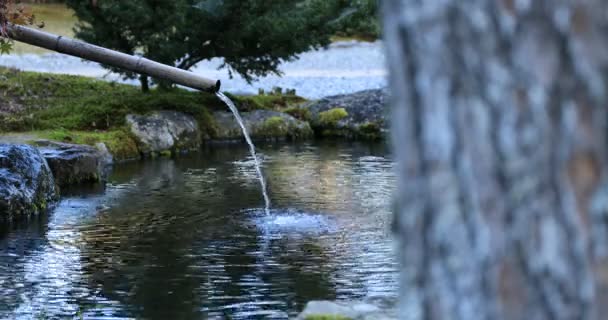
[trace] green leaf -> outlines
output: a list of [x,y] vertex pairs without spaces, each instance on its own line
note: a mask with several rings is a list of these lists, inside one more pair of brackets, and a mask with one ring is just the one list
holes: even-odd
[[0,54],[9,54],[12,49],[12,42],[5,39],[1,39],[3,40],[0,40]]

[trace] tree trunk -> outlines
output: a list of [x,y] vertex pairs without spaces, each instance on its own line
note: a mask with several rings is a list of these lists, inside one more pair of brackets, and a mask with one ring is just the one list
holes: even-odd
[[400,239],[399,249],[403,265],[401,315],[405,319],[597,319],[605,302],[605,270],[607,206],[606,168],[608,33],[608,2],[601,0],[506,0],[486,1],[464,0],[383,0],[384,29],[392,95],[393,143],[398,164],[399,185],[395,208],[395,227]]
[[142,92],[146,93],[149,92],[149,80],[148,76],[144,75],[140,75],[139,79],[140,81]]

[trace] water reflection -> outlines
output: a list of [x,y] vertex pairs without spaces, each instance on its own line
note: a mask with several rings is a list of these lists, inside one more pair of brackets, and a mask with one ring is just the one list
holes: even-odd
[[371,299],[391,305],[396,295],[395,261],[388,232],[390,196],[394,186],[393,165],[382,146],[353,144],[347,145],[303,145],[292,146],[268,145],[260,147],[274,208],[270,216],[265,216],[253,165],[246,148],[213,148],[193,157],[127,164],[116,168],[105,191],[73,195],[63,200],[48,218],[42,216],[26,226],[5,226],[0,244],[0,317],[29,319],[34,316],[70,316],[122,318],[169,319],[231,318],[235,319],[268,318],[284,319],[300,310],[307,301],[314,299]]

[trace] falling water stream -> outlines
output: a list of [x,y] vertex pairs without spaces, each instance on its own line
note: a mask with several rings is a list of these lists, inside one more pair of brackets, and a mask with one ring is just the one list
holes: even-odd
[[240,115],[236,107],[233,102],[227,96],[222,93],[218,91],[216,94],[218,98],[224,102],[228,106],[242,130],[244,136],[249,147],[250,153],[254,161],[256,171],[261,187],[265,204],[265,211],[268,216],[270,209],[270,200],[267,191],[266,183],[264,177],[262,173],[261,165],[256,153],[255,146],[252,141],[244,124],[243,120]]

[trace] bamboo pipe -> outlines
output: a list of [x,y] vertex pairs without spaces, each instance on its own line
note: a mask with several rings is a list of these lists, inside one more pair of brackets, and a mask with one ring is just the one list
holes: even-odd
[[67,37],[59,36],[20,25],[10,24],[7,27],[7,33],[9,37],[15,40],[39,47],[100,63],[161,79],[167,80],[188,87],[199,90],[214,92],[219,91],[221,84],[219,80],[213,80],[198,76],[191,72],[159,63],[139,56],[134,56],[101,47]]

